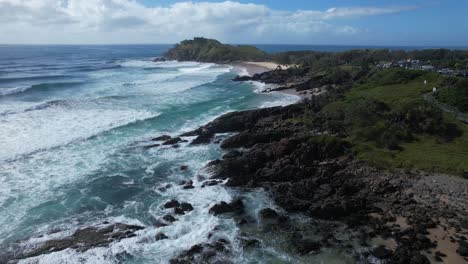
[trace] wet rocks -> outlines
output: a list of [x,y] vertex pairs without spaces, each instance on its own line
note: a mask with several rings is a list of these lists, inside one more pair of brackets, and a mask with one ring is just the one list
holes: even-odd
[[207,130],[204,130],[199,133],[199,135],[189,144],[193,145],[206,144],[210,143],[211,139],[214,137],[215,133],[212,132]]
[[167,214],[161,218],[167,222],[171,223],[177,221],[177,219],[173,216],[169,214]]
[[230,151],[222,156],[223,159],[227,159],[236,158],[242,156],[242,152],[235,150],[231,150],[233,151]]
[[182,171],[184,171],[188,170],[188,166],[186,165],[181,165],[179,169]]
[[227,203],[223,201],[217,204],[216,204],[209,209],[209,213],[216,215],[233,212],[238,213],[242,213],[244,209],[244,205],[242,201],[238,199],[238,200],[235,201],[231,203]]
[[[163,205],[164,208],[167,209],[173,208],[173,213],[177,215],[185,215],[186,212],[189,212],[193,210],[194,209],[192,205],[190,203],[184,202],[180,203],[176,200],[171,200]],[[168,222],[173,222],[176,220],[171,215],[167,215],[162,218]]]
[[163,135],[161,136],[156,137],[150,140],[154,141],[165,141],[171,139],[171,136],[167,135]]
[[155,148],[160,146],[160,144],[153,144],[145,146],[142,148],[146,149],[150,149]]
[[164,204],[163,207],[167,209],[170,208],[179,207],[180,205],[180,203],[176,200],[173,199],[169,201]]
[[70,248],[76,249],[81,251],[85,251],[97,247],[103,247],[107,246],[113,242],[136,236],[136,231],[144,229],[144,227],[135,225],[130,225],[119,223],[111,224],[104,227],[89,227],[75,231],[70,237],[47,241],[37,247],[33,250],[19,255],[16,259],[22,259],[64,250]]
[[264,208],[259,211],[259,215],[261,218],[268,219],[275,219],[279,217],[279,214],[274,210],[270,208]]
[[457,251],[461,256],[468,257],[468,242],[465,240],[460,240],[459,242],[459,246],[457,250]]
[[173,214],[180,215],[184,215],[185,213],[183,209],[179,207],[175,207],[177,208],[174,208],[173,212],[175,213]]
[[183,141],[180,137],[178,137],[174,138],[168,139],[161,144],[163,145],[174,145]]
[[294,233],[291,238],[291,243],[295,246],[298,253],[302,255],[311,254],[315,254],[319,252],[321,248],[322,247],[320,243],[316,241],[309,238],[305,238],[299,233]]
[[372,255],[377,258],[382,259],[387,259],[391,257],[392,255],[392,251],[387,249],[385,246],[378,246],[372,250]]
[[163,233],[157,233],[155,237],[156,241],[165,240],[163,239],[168,239],[169,237]]
[[204,182],[203,183],[201,186],[203,188],[207,186],[213,186],[219,184],[219,181],[217,180],[208,180]]
[[194,189],[195,187],[193,186],[193,182],[194,181],[190,180],[189,181],[185,183],[185,185],[181,188],[186,189]]
[[170,264],[178,264],[201,263],[218,263],[229,264],[234,263],[229,259],[230,249],[230,243],[226,240],[220,239],[210,243],[205,243],[193,245],[191,248],[182,252],[176,257],[169,261]]
[[193,206],[189,203],[183,202],[185,203],[181,203],[180,205],[180,208],[185,212],[192,211],[194,209]]
[[153,62],[164,62],[168,60],[164,57],[155,57],[157,58],[153,59]]
[[418,254],[414,256],[413,256],[410,261],[410,264],[429,264],[431,263],[427,257],[423,255],[419,254]]

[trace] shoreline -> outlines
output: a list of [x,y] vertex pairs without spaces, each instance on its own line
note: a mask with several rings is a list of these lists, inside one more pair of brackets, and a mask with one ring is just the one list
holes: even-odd
[[[283,69],[287,69],[291,67],[290,65],[282,65],[272,62],[256,62],[246,61],[244,62],[240,62],[229,64],[233,67],[236,72],[237,70],[239,76],[252,76],[256,74],[263,74],[263,73],[276,70],[279,65]],[[298,91],[293,88],[288,88],[284,89],[278,89],[266,90],[262,92],[267,93],[274,92],[297,96],[300,98],[296,103],[297,103],[304,99],[309,99],[314,95],[308,91]]]

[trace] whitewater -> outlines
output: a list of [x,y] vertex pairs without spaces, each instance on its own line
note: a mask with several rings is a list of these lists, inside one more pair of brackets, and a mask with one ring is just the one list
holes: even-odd
[[[200,188],[201,180],[210,174],[202,169],[211,160],[219,158],[223,153],[217,144],[194,146],[183,143],[178,147],[145,148],[152,143],[151,138],[165,134],[173,136],[194,129],[227,112],[269,106],[290,104],[298,100],[297,96],[274,93],[260,93],[256,83],[239,83],[230,81],[239,71],[229,65],[189,62],[152,62],[171,46],[142,45],[138,46],[0,46],[0,249],[7,250],[17,247],[31,247],[42,241],[68,236],[78,229],[108,223],[124,223],[144,226],[137,236],[116,242],[107,247],[99,247],[83,252],[70,249],[23,260],[19,263],[166,263],[182,251],[198,243],[207,242],[209,237],[227,239],[232,243],[238,264],[253,261],[259,257],[243,253],[236,239],[240,231],[232,219],[208,214],[209,207],[221,201],[230,202],[238,191],[219,185]],[[171,199],[189,202],[195,209],[169,226],[156,228],[154,222],[166,213],[160,206]],[[247,210],[252,215],[265,206],[274,207],[264,192],[260,190],[253,193],[243,194]],[[260,259],[288,261],[288,257],[272,249],[264,249]],[[196,189],[184,190],[177,182],[192,179]],[[153,237],[163,231],[170,239],[156,241]],[[182,165],[188,166],[187,170],[179,170]],[[227,135],[218,135],[220,140]]]

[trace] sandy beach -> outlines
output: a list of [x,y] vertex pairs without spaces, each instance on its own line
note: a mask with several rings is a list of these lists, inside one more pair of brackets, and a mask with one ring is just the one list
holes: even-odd
[[[260,74],[269,71],[276,70],[279,65],[282,69],[286,69],[292,66],[290,65],[282,65],[272,62],[239,62],[231,65],[236,68],[240,75],[247,75],[251,76],[255,74]],[[279,92],[291,95],[295,95],[301,97],[302,99],[309,98],[314,94],[309,91],[304,91],[300,92],[293,88],[287,88],[289,89],[273,90],[270,92]]]
[[[243,62],[233,63],[232,65],[237,68],[239,68],[239,72],[243,75],[250,75],[259,74],[264,72],[273,70],[277,69],[278,66],[281,66],[282,69],[286,69],[290,67],[290,65],[282,65],[272,62],[255,62],[245,61],[247,62]],[[242,68],[246,70],[246,72],[242,72]]]

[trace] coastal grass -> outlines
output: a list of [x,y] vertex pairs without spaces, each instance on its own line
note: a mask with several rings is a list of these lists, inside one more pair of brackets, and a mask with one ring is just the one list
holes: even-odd
[[[378,146],[373,142],[351,139],[358,158],[365,160],[375,165],[390,168],[413,168],[425,171],[432,172],[455,174],[461,174],[465,171],[468,171],[468,125],[458,121],[448,114],[444,114],[444,120],[456,125],[461,132],[461,136],[455,138],[448,142],[442,140],[436,136],[426,135],[419,135],[411,142],[405,142],[401,144],[401,148],[397,150],[389,150]],[[390,106],[393,111],[398,111],[412,104],[417,104],[423,101],[422,94],[430,92],[437,83],[437,80],[431,75],[418,78],[410,83],[387,85],[374,87],[367,85],[353,89],[345,95],[344,103],[351,104],[358,98],[366,97],[381,101]],[[426,85],[424,79],[429,79]]]
[[[342,99],[330,103],[323,107],[322,112],[326,113],[328,125],[339,127],[341,125],[349,130],[345,139],[354,145],[352,149],[358,159],[364,160],[376,166],[386,168],[410,168],[424,171],[459,175],[468,170],[468,126],[445,113],[442,116],[441,123],[450,124],[458,131],[458,135],[448,139],[437,135],[425,133],[413,133],[412,140],[404,140],[398,143],[398,147],[393,149],[383,146],[380,141],[386,141],[386,131],[391,130],[388,126],[388,113],[404,113],[413,107],[417,107],[425,103],[422,95],[429,92],[440,83],[437,75],[433,73],[417,73],[409,74],[408,80],[399,78],[394,84],[392,78],[383,75],[378,78],[374,75],[361,84],[354,87],[345,93]],[[377,108],[370,111],[363,111],[366,107],[371,108],[376,106],[375,102],[383,102],[388,108],[386,114]],[[393,71],[387,71],[391,76]],[[372,136],[373,132],[378,136]]]

